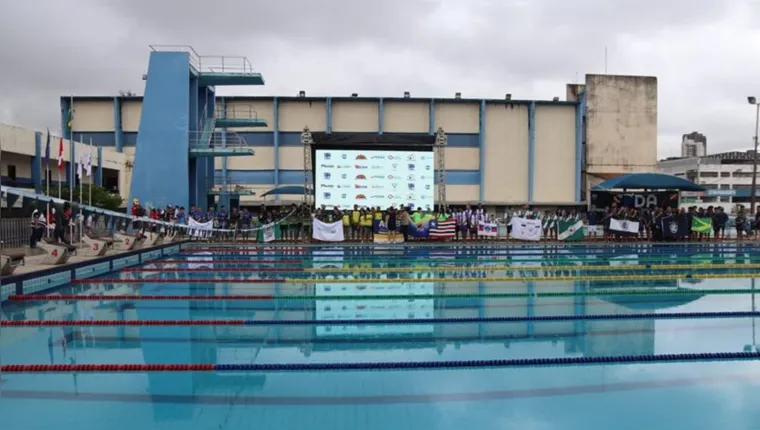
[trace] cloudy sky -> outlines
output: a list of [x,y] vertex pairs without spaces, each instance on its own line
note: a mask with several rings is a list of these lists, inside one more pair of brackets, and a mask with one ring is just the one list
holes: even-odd
[[311,95],[347,95],[354,92],[370,96],[397,96],[407,90],[416,96],[447,97],[459,91],[466,97],[501,97],[508,92],[521,99],[564,96],[564,83],[582,81],[585,73],[605,72],[605,46],[608,52],[607,71],[614,74],[653,75],[659,78],[660,157],[678,154],[681,134],[696,130],[707,134],[709,152],[751,147],[755,114],[745,98],[760,93],[760,0],[394,0],[372,1],[344,0],[73,0],[39,0],[34,2],[3,1],[0,6],[0,121],[41,129],[60,127],[58,99],[61,95],[112,95],[123,89],[142,94],[141,74],[145,72],[150,44],[192,44],[201,54],[246,55],[264,75],[268,85],[246,92],[263,95],[294,95],[303,88]]

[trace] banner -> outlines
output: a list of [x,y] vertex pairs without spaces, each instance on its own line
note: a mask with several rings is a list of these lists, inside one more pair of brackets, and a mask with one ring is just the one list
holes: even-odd
[[497,224],[493,223],[478,223],[478,236],[492,237],[496,237],[498,234],[498,228]]
[[699,233],[703,233],[710,234],[712,233],[712,219],[708,217],[692,217],[691,231]]
[[661,230],[664,238],[680,238],[688,236],[689,232],[689,228],[688,221],[685,215],[672,215],[661,219]]
[[455,237],[456,229],[456,222],[452,217],[446,220],[440,221],[434,219],[429,221],[429,230],[428,234],[429,238],[443,240],[448,239],[452,239]]
[[558,239],[562,241],[576,241],[584,239],[585,235],[583,221],[577,220],[571,221],[559,220],[558,225]]
[[213,228],[213,221],[209,221],[202,223],[197,221],[191,217],[188,220],[188,234],[192,237],[205,237],[210,235]]
[[599,191],[591,191],[591,204],[599,208],[606,208],[615,203],[619,206],[641,208],[652,206],[664,207],[678,208],[679,202],[679,197],[678,192],[621,192]]
[[313,235],[313,239],[330,242],[341,242],[345,240],[344,235],[342,221],[338,221],[333,223],[325,223],[314,218],[312,227]]
[[540,219],[528,219],[517,217],[511,218],[512,234],[513,239],[529,241],[540,241],[542,232],[542,224]]
[[628,235],[626,236],[638,235],[640,226],[638,221],[622,220],[611,218],[610,223],[609,230],[614,233],[618,235]]
[[397,231],[394,236],[393,240],[391,240],[388,229],[384,221],[380,220],[375,220],[373,226],[374,238],[374,242],[377,243],[387,244],[392,243],[404,243],[403,235]]
[[261,242],[266,243],[274,241],[280,239],[281,235],[280,224],[270,223],[265,225],[259,230],[258,241]]

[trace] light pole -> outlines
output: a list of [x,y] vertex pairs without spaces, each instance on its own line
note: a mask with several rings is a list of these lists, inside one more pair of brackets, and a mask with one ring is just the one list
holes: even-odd
[[760,102],[753,96],[749,96],[748,99],[749,104],[756,106],[756,122],[754,138],[753,165],[753,173],[751,186],[750,209],[750,216],[754,216],[755,212],[757,179],[758,149],[758,128],[760,124]]

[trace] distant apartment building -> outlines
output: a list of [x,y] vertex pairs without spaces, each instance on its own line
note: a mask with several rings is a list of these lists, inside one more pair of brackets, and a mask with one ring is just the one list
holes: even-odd
[[682,136],[681,153],[681,158],[692,157],[703,157],[707,155],[706,146],[706,136],[696,131]]
[[679,176],[705,187],[707,191],[700,193],[682,193],[682,201],[698,203],[746,203],[750,200],[753,169],[753,151],[736,151],[704,156],[666,159],[658,162],[658,170],[663,173]]

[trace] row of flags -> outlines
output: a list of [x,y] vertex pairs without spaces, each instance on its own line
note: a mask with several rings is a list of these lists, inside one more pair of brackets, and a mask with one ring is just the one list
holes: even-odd
[[[82,152],[78,153],[77,162],[77,175],[81,178],[85,172],[89,178],[92,174],[92,145],[89,146],[89,151],[86,155],[86,159],[83,160]],[[60,172],[64,167],[64,156],[63,137],[59,137],[57,165]],[[46,165],[50,165],[51,136],[49,129],[47,135],[45,151],[45,157]]]

